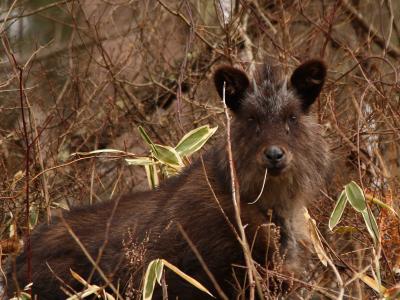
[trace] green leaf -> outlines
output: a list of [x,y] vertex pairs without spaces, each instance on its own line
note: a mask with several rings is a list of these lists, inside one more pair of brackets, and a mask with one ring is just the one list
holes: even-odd
[[156,260],[151,261],[148,266],[144,277],[143,300],[151,300],[152,298],[156,280],[160,283],[160,279],[162,275],[163,267],[164,265],[163,260],[159,259],[154,259]]
[[141,166],[148,165],[152,165],[156,164],[153,159],[152,159],[148,157],[137,157],[135,158],[129,159],[125,159],[126,162],[130,165],[143,165]]
[[373,239],[373,240],[376,246],[379,240],[379,231],[376,220],[374,216],[371,212],[366,209],[360,213],[362,214],[362,215],[369,233]]
[[216,131],[218,127],[210,128],[209,125],[205,125],[190,131],[184,136],[177,145],[175,149],[182,157],[191,155],[195,152],[202,148],[207,141]]
[[342,216],[342,215],[347,203],[347,198],[344,190],[343,190],[340,195],[338,200],[333,210],[329,220],[329,229],[332,231],[334,227],[338,224]]
[[151,147],[155,146],[154,145],[154,143],[152,142],[150,138],[147,134],[142,126],[138,126],[138,129],[140,134],[145,142]]
[[156,165],[144,165],[149,186],[152,189],[156,188],[159,184],[159,180],[158,176],[157,169]]
[[350,183],[345,186],[345,192],[348,200],[355,210],[362,213],[366,208],[366,202],[363,191],[359,185],[353,181],[350,182]]
[[125,151],[114,149],[99,149],[88,152],[75,152],[70,155],[71,156],[79,155],[84,156],[92,155],[95,154],[112,153],[118,153],[123,154],[134,155],[133,153],[129,153]]
[[202,284],[195,279],[188,275],[183,272],[175,266],[170,263],[167,261],[162,259],[163,264],[167,267],[172,271],[191,284],[200,290],[215,298]]
[[160,144],[155,144],[153,154],[156,159],[163,163],[176,169],[180,169],[183,165],[182,159],[181,158],[177,151],[173,148],[169,146],[159,145]]

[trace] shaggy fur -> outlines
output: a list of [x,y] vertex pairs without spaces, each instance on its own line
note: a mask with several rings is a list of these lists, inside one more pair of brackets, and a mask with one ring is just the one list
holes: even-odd
[[[252,79],[238,69],[226,66],[217,70],[214,79],[218,93],[222,96],[224,82],[226,82],[226,103],[233,113],[232,128],[232,140],[234,161],[240,186],[241,212],[249,242],[253,242],[253,259],[263,266],[269,265],[270,255],[266,256],[268,246],[268,211],[272,211],[272,220],[281,230],[281,250],[287,253],[285,269],[291,271],[298,269],[295,259],[297,251],[297,241],[305,238],[301,207],[316,195],[323,183],[329,160],[327,146],[320,134],[320,128],[308,111],[320,92],[325,79],[326,71],[324,64],[317,60],[311,60],[298,67],[289,79],[281,75],[278,69],[267,66],[260,68]],[[164,258],[198,280],[217,295],[211,282],[177,227],[179,222],[230,300],[236,295],[233,273],[243,283],[243,268],[236,267],[245,265],[241,247],[221,211],[220,206],[232,224],[236,225],[232,203],[229,166],[227,159],[225,137],[211,150],[203,158],[207,176],[218,201],[214,197],[207,182],[201,161],[196,161],[178,176],[168,179],[155,191],[124,195],[118,202],[113,201],[75,209],[63,216],[94,259],[105,240],[106,224],[115,205],[115,214],[112,219],[107,242],[99,264],[101,268],[114,284],[123,291],[131,277],[138,287],[147,263],[156,258]],[[32,234],[33,293],[44,299],[62,299],[66,296],[60,289],[60,279],[76,290],[82,289],[81,285],[70,276],[70,268],[86,279],[91,272],[92,266],[66,229],[60,217],[54,217],[50,225],[42,224]],[[147,238],[143,269],[135,271],[130,270],[123,249],[123,242],[128,230],[132,231],[138,243]],[[207,299],[207,296],[168,271],[166,279],[170,299]],[[266,167],[265,150],[275,144],[285,150],[285,168],[268,174],[263,194],[257,202],[251,205],[261,190]],[[14,274],[20,286],[26,285],[26,252],[15,260]],[[9,296],[17,290],[11,271],[8,276]],[[105,284],[98,273],[94,272],[90,283],[101,285]],[[153,299],[162,299],[158,288]]]

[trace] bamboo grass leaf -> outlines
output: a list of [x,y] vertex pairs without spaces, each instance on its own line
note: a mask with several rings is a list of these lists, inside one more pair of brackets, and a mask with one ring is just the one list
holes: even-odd
[[329,220],[329,229],[332,231],[335,226],[339,223],[347,203],[347,197],[345,191],[342,191],[336,204],[333,210]]
[[154,259],[156,260],[151,261],[148,266],[144,277],[143,300],[151,300],[153,294],[156,281],[160,282],[160,279],[162,275],[163,269],[163,260],[159,259]]
[[366,203],[363,191],[359,185],[353,181],[350,182],[350,183],[345,186],[345,192],[348,200],[353,207],[355,209],[359,212],[362,213],[366,208]]
[[184,135],[184,136],[177,145],[175,149],[182,157],[189,156],[201,149],[208,140],[216,131],[218,127],[210,128],[209,125],[205,125],[191,131]]

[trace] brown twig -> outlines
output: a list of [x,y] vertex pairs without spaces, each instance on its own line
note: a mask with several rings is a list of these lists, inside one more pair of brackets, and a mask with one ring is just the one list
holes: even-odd
[[396,45],[391,44],[389,40],[387,41],[382,37],[371,23],[366,21],[362,14],[352,5],[346,0],[341,0],[344,11],[352,17],[353,17],[355,22],[367,33],[371,35],[372,40],[383,49],[387,49],[387,53],[394,58],[400,58],[400,50]]
[[[42,6],[39,8],[28,12],[13,16],[6,18],[8,17],[2,18],[0,19],[0,23],[7,21],[18,19],[25,17],[34,15],[44,11],[52,8],[58,6],[74,1],[75,0],[64,0],[53,3],[52,3]],[[4,12],[0,12],[0,16],[2,13]]]
[[246,263],[248,273],[250,293],[249,294],[249,300],[255,300],[255,287],[257,287],[257,292],[261,298],[262,296],[262,291],[261,286],[257,277],[256,269],[253,262],[249,245],[247,241],[246,234],[242,223],[240,211],[240,195],[239,184],[237,179],[236,170],[234,164],[232,149],[231,138],[231,127],[230,118],[228,110],[225,99],[225,83],[224,81],[223,92],[223,102],[226,119],[226,130],[227,150],[231,181],[232,199],[235,215],[235,217],[239,231],[240,237],[240,241],[243,251]]
[[110,287],[113,292],[118,298],[123,299],[120,294],[117,288],[110,281],[96,262],[92,257],[80,240],[76,234],[74,232],[70,226],[66,221],[61,214],[61,219],[63,224],[71,236],[78,245],[86,257],[90,262],[94,268],[99,274],[106,284],[106,285]]
[[[31,150],[29,138],[28,134],[27,123],[25,113],[24,77],[23,79],[24,72],[24,68],[19,65],[14,55],[9,46],[9,43],[7,37],[3,35],[2,40],[4,48],[7,54],[11,64],[13,65],[18,75],[19,85],[19,97],[23,128],[23,134],[25,145],[25,211],[25,224],[26,228],[25,233],[27,257],[27,276],[28,282],[32,282],[32,263],[31,265],[32,257],[31,241],[30,232],[30,160],[31,160],[30,156]],[[28,293],[32,296],[30,288]]]
[[195,255],[197,259],[200,263],[203,269],[204,270],[214,286],[217,292],[221,298],[222,299],[228,300],[228,298],[221,288],[213,274],[212,274],[204,260],[194,244],[189,237],[181,225],[181,224],[178,223],[177,225],[180,232],[188,244]]
[[[175,16],[179,17],[186,25],[190,27],[192,25],[191,24],[184,15],[179,12],[173,10],[161,0],[157,0],[160,4],[163,7],[170,13]],[[210,48],[214,51],[215,51],[221,55],[224,55],[224,53],[218,49],[207,40],[196,30],[194,30],[195,35],[202,41]]]

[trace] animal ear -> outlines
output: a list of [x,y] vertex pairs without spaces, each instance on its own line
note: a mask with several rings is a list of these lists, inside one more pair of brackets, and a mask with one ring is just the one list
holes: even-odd
[[249,80],[246,74],[242,71],[238,69],[228,66],[223,66],[216,70],[214,74],[214,82],[219,95],[223,100],[223,93],[224,81],[225,83],[225,100],[226,104],[232,111],[236,111],[239,109],[240,105],[245,93],[249,86]]
[[296,90],[302,101],[302,106],[304,111],[308,111],[309,108],[314,102],[320,93],[324,83],[327,71],[326,70],[326,66],[323,61],[317,60],[309,60],[296,68],[291,77],[291,83],[295,90]]

